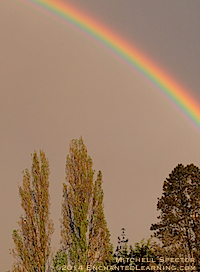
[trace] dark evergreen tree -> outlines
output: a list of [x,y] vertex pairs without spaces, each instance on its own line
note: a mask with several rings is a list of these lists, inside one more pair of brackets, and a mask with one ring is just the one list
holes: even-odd
[[181,257],[194,258],[196,267],[200,271],[199,263],[200,255],[200,169],[196,166],[192,164],[186,166],[179,164],[164,182],[162,195],[157,204],[157,210],[160,211],[159,222],[151,225],[151,228],[154,232],[154,236],[158,238],[162,243],[162,249],[163,253],[176,257]]

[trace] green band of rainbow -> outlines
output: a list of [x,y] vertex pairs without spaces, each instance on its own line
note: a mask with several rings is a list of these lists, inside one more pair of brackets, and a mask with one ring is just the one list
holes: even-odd
[[189,92],[177,83],[170,77],[159,67],[158,67],[148,58],[144,54],[121,38],[112,32],[102,24],[97,22],[83,13],[62,0],[23,0],[24,2],[32,4],[36,7],[41,8],[46,11],[49,11],[51,14],[63,19],[75,26],[97,40],[110,49],[127,62],[135,69],[141,73],[147,79],[157,87],[161,93],[165,95],[184,115],[186,119],[190,120],[200,132],[200,114],[199,105],[192,97]]

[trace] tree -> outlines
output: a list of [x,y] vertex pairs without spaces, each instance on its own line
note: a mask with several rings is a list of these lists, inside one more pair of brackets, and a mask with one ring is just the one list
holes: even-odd
[[152,241],[152,238],[147,239],[146,243],[144,238],[143,238],[140,243],[135,243],[134,247],[135,248],[131,247],[130,256],[138,261],[134,262],[137,264],[139,263],[141,265],[148,266],[149,264],[147,261],[142,262],[143,257],[146,260],[148,259],[150,263],[156,262],[158,261],[155,252]]
[[155,253],[152,242],[152,238],[148,239],[145,243],[145,239],[142,239],[140,243],[135,243],[134,246],[128,246],[128,239],[126,239],[125,230],[126,229],[122,228],[122,240],[119,236],[118,239],[118,245],[116,251],[114,255],[114,262],[112,263],[114,272],[124,270],[128,271],[145,270],[151,270],[150,266],[151,267],[156,267],[154,266],[158,264],[158,259]]
[[61,250],[58,250],[53,259],[53,272],[62,271],[66,271],[67,261],[67,256],[65,252]]
[[100,170],[97,176],[97,178],[94,182],[94,174],[95,172],[92,167],[93,165],[92,159],[88,156],[86,147],[81,137],[79,140],[75,139],[71,141],[68,155],[66,161],[66,183],[63,183],[63,197],[62,208],[61,231],[61,236],[62,250],[66,252],[67,256],[67,261],[72,267],[82,265],[84,269],[88,265],[93,265],[110,259],[112,255],[111,253],[112,249],[110,241],[110,236],[104,214],[102,181],[102,174]]
[[162,249],[169,254],[173,254],[173,256],[192,258],[195,258],[195,264],[199,271],[198,263],[200,256],[200,169],[196,166],[192,164],[188,165],[185,167],[181,164],[179,164],[164,182],[163,187],[163,192],[162,197],[158,199],[157,208],[160,211],[159,222],[151,225],[151,230],[153,230],[155,235],[162,243]]
[[15,262],[13,266],[13,271],[20,272],[35,272],[48,271],[49,267],[49,258],[51,249],[50,247],[51,237],[54,230],[52,221],[50,218],[50,207],[49,184],[49,163],[42,149],[40,152],[40,161],[35,150],[32,156],[32,164],[31,175],[27,168],[23,173],[23,183],[22,187],[19,187],[19,194],[21,199],[21,203],[24,213],[20,218],[19,224],[20,230],[14,230],[12,236],[16,248],[11,251],[11,252],[15,259]]

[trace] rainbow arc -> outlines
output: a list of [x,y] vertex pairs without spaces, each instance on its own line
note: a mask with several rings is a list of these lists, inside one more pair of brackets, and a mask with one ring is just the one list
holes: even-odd
[[153,61],[142,52],[131,44],[113,32],[101,23],[96,21],[79,10],[62,0],[23,0],[23,2],[32,4],[33,6],[49,13],[54,17],[60,18],[95,39],[126,61],[132,68],[138,72],[157,88],[161,94],[162,94],[183,114],[185,118],[191,122],[198,131],[200,131],[200,107],[199,105],[185,88],[179,84],[162,69],[156,65]]

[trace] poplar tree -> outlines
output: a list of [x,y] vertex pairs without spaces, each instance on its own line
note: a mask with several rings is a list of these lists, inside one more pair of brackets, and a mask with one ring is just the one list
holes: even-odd
[[32,164],[31,175],[27,168],[23,173],[23,185],[19,187],[19,193],[21,200],[21,204],[23,212],[18,223],[19,225],[19,229],[13,231],[12,237],[15,245],[15,247],[11,252],[15,259],[12,271],[15,272],[34,272],[49,271],[50,268],[49,263],[49,258],[51,250],[50,246],[51,238],[54,230],[52,221],[50,218],[50,207],[49,184],[49,163],[43,151],[41,149],[39,159],[36,152],[36,150],[32,156]]
[[67,263],[73,266],[81,266],[84,268],[88,265],[92,265],[105,262],[111,259],[112,255],[112,246],[110,242],[110,236],[104,214],[102,179],[102,174],[100,170],[98,173],[97,178],[94,182],[94,174],[95,172],[92,167],[93,165],[92,159],[88,156],[86,147],[81,137],[78,141],[75,139],[71,141],[68,155],[66,161],[66,181],[63,185],[62,219],[61,220],[61,237],[62,249],[67,253]]
[[158,199],[157,208],[160,211],[159,222],[151,225],[151,228],[154,232],[154,236],[158,238],[162,243],[162,250],[161,248],[162,255],[169,255],[176,257],[194,258],[196,266],[200,272],[200,267],[199,263],[200,259],[200,169],[196,166],[192,164],[186,166],[179,164],[164,182],[163,187],[163,193],[160,199]]

